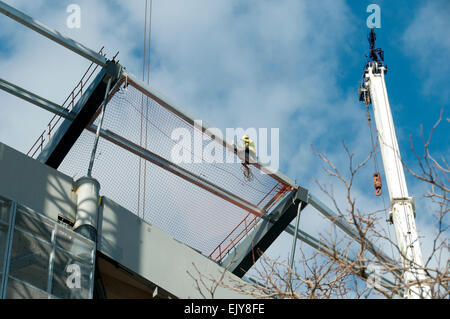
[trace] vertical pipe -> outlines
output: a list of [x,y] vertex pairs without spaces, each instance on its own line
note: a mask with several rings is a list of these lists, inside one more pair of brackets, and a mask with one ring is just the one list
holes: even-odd
[[53,279],[54,265],[56,242],[57,224],[55,224],[53,230],[52,229],[51,241],[52,249],[50,254],[49,263],[48,273],[47,284],[47,292],[50,296],[52,293],[52,285]]
[[97,237],[98,217],[98,211],[99,193],[100,185],[98,181],[90,177],[83,177],[76,181],[77,203],[77,207],[76,220],[73,229],[77,232],[95,242]]
[[111,76],[108,80],[107,86],[105,94],[102,108],[100,116],[100,122],[97,128],[94,144],[90,160],[87,176],[91,177],[93,165],[94,163],[96,151],[97,149],[100,132],[102,125],[108,96],[111,84],[112,79]]
[[93,296],[94,294],[95,280],[96,282],[95,274],[97,270],[98,266],[96,259],[97,244],[98,243],[94,242],[94,248],[93,248],[91,256],[92,268],[91,272],[89,276],[90,280],[89,293],[90,296]]
[[[96,258],[98,221],[99,217],[99,193],[100,185],[98,181],[90,177],[83,177],[77,180],[75,185],[77,194],[77,209],[75,225],[73,226],[74,231],[87,238],[93,241],[94,245],[91,255],[89,256],[92,262],[92,269],[89,275],[90,280],[89,291],[89,295],[93,296],[95,276]],[[75,251],[78,248],[74,247]]]
[[294,260],[296,245],[297,241],[297,237],[296,235],[298,231],[299,225],[300,216],[301,212],[301,208],[302,206],[300,202],[299,202],[297,206],[297,209],[296,224],[293,239],[292,247],[291,249],[290,266],[291,272],[293,269]]

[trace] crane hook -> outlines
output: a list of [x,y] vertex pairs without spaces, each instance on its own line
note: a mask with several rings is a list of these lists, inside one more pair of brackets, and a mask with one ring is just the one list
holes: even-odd
[[379,173],[380,172],[375,172],[373,176],[373,182],[375,189],[375,194],[376,196],[380,196],[382,193],[381,189],[382,187],[381,177]]

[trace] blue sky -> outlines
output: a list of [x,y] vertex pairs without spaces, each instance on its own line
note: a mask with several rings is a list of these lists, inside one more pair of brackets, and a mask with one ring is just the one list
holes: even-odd
[[[337,165],[346,168],[346,158],[341,145],[342,139],[355,152],[357,159],[363,159],[370,150],[370,137],[366,122],[364,105],[358,101],[357,91],[362,74],[368,47],[366,20],[369,14],[365,9],[371,2],[381,6],[381,29],[377,29],[377,45],[385,50],[385,61],[389,69],[386,79],[397,134],[403,159],[414,168],[416,162],[410,150],[409,134],[413,135],[419,147],[420,124],[427,133],[438,118],[440,110],[444,107],[444,119],[448,117],[450,57],[450,2],[445,0],[429,1],[325,1],[266,0],[228,1],[155,1],[153,5],[151,69],[151,85],[203,120],[224,130],[228,127],[280,127],[280,170],[315,193],[321,194],[311,178],[328,181],[321,164],[311,150],[311,143],[319,151],[326,152]],[[104,44],[111,57],[118,49],[120,62],[136,75],[141,75],[144,19],[144,1],[97,0],[93,1],[10,0],[6,2],[96,51]],[[0,76],[58,103],[63,101],[90,63],[17,24],[4,16],[0,16]],[[51,115],[0,91],[0,141],[25,152],[44,129]],[[418,230],[423,238],[424,256],[429,249],[433,230],[427,204],[422,200],[427,188],[406,173],[410,193],[416,197]],[[355,197],[369,209],[382,208],[381,198],[374,198],[372,182],[373,167],[371,163],[360,174],[355,187]],[[449,123],[444,121],[436,132],[431,149],[436,156],[447,156],[449,149]],[[81,29],[68,29],[65,23],[68,14],[64,11],[71,2],[81,6]],[[302,220],[302,227],[313,234],[321,233],[319,225],[327,225],[321,218],[308,212]],[[287,256],[290,246],[290,237],[283,235],[270,250],[270,254]]]

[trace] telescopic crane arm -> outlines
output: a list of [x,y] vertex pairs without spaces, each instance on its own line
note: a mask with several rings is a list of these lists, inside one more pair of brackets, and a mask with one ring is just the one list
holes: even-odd
[[385,175],[390,199],[390,220],[394,225],[398,244],[401,254],[404,272],[403,277],[407,288],[404,294],[406,298],[430,298],[430,288],[423,283],[426,277],[420,244],[415,222],[415,211],[413,198],[409,196],[395,130],[385,82],[386,67],[384,63],[383,49],[376,48],[376,36],[373,28],[369,35],[370,52],[368,56],[368,61],[365,67],[363,78],[359,91],[360,99],[367,105],[372,104]]

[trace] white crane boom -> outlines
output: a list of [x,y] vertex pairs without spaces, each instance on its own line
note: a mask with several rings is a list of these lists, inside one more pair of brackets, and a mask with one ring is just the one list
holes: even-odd
[[362,100],[367,104],[372,104],[381,152],[385,175],[390,197],[390,221],[394,224],[398,246],[401,254],[404,270],[403,278],[407,288],[404,294],[405,298],[430,298],[430,287],[424,283],[427,277],[425,272],[421,249],[415,222],[415,208],[413,198],[409,196],[402,163],[385,82],[385,74],[387,70],[383,62],[383,50],[375,48],[375,34],[372,29],[369,41],[371,45],[371,53],[364,72],[364,76],[360,91]]

